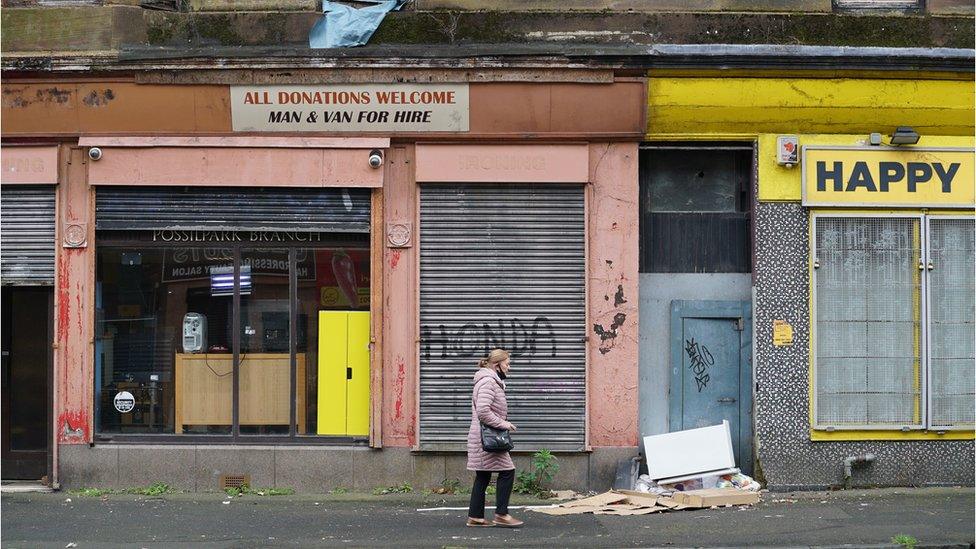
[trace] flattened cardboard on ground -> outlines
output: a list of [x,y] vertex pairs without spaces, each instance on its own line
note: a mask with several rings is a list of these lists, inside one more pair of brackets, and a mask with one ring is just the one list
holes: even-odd
[[667,509],[658,507],[646,508],[634,508],[618,506],[611,506],[612,508],[605,508],[595,511],[594,514],[601,515],[631,516],[640,515],[644,515],[662,511]]
[[562,504],[563,507],[606,506],[625,501],[628,497],[627,495],[611,491],[586,498],[572,501]]
[[625,516],[642,515],[666,511],[674,511],[724,505],[755,504],[759,499],[759,494],[735,488],[722,488],[675,493],[673,497],[658,496],[653,494],[630,491],[610,491],[583,499],[564,503],[557,507],[531,508],[532,511],[555,516],[592,513],[596,514]]
[[751,505],[759,502],[759,494],[756,492],[752,492],[735,488],[714,488],[712,489],[694,490],[690,491],[674,493],[672,497],[677,503],[699,508],[715,506],[732,505]]
[[532,508],[532,511],[555,516],[570,515],[592,513],[607,507],[605,506],[576,506],[574,507]]

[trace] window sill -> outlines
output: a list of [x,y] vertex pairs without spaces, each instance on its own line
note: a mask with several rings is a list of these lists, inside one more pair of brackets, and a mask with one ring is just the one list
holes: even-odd
[[930,431],[922,430],[909,431],[893,430],[837,430],[831,431],[810,429],[810,441],[815,442],[838,441],[878,441],[933,440],[976,440],[976,432],[969,430]]

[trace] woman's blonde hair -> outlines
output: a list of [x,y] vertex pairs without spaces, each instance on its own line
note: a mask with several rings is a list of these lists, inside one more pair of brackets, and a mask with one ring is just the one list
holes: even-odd
[[489,353],[487,357],[481,359],[478,364],[478,368],[487,368],[504,361],[510,357],[509,353],[502,349],[494,349]]

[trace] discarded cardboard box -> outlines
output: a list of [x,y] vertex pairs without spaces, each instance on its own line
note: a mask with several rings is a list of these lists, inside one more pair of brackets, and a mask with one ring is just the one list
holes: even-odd
[[701,508],[722,505],[755,504],[759,499],[759,494],[734,488],[723,488],[677,493],[672,497],[661,496],[633,491],[610,491],[583,499],[567,502],[555,507],[533,508],[533,511],[554,516],[588,513],[623,516],[642,515],[659,512]]
[[683,492],[677,492],[672,495],[672,499],[679,504],[698,508],[728,505],[750,505],[758,503],[760,494],[735,488],[715,488],[711,489],[695,490]]

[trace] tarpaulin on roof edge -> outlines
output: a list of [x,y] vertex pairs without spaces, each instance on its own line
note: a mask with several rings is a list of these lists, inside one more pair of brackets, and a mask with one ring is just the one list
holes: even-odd
[[399,10],[408,0],[358,0],[375,4],[362,8],[355,8],[334,2],[323,0],[323,16],[310,31],[309,40],[309,48],[331,48],[361,46],[366,44],[385,17],[390,11]]

